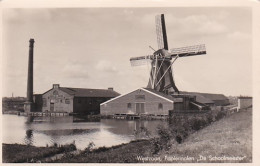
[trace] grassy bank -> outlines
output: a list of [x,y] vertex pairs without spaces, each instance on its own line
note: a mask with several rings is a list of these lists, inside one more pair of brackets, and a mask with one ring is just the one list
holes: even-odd
[[[252,110],[248,110],[235,113],[220,120],[191,135],[181,144],[174,144],[171,148],[167,153],[168,156],[184,157],[187,156],[193,157],[196,159],[192,161],[174,161],[177,162],[252,162]],[[241,157],[242,160],[229,160],[222,157]],[[165,157],[166,153],[164,151],[160,152],[160,157]],[[197,159],[202,159],[203,158],[204,160],[197,161]],[[216,156],[221,158],[213,158]]]
[[139,155],[152,155],[149,153],[149,149],[152,149],[152,146],[149,140],[139,140],[137,141],[133,141],[129,143],[115,146],[109,148],[103,147],[97,149],[89,152],[87,151],[81,153],[81,154],[73,156],[66,156],[63,158],[55,161],[53,162],[60,163],[137,163],[138,161],[136,156]]
[[37,147],[28,145],[12,144],[2,144],[2,162],[5,163],[14,163],[33,162],[37,162],[46,157],[49,157],[53,155],[69,151],[74,150],[76,149],[74,145],[67,145],[60,147]]

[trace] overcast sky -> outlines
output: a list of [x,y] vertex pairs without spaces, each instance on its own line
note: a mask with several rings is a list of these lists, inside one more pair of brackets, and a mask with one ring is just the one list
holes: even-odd
[[149,46],[157,48],[155,28],[155,15],[164,13],[166,22],[169,48],[173,48],[204,43],[206,44],[207,54],[193,57],[180,58],[173,64],[174,76],[177,87],[182,91],[221,93],[227,95],[252,95],[252,19],[250,8],[225,8],[221,7],[185,8],[179,7],[175,8],[74,8],[60,9],[56,8],[48,9],[4,9],[3,18],[3,96],[11,96],[12,92],[17,96],[26,96],[29,43],[30,38],[35,38],[34,57],[34,93],[42,93],[50,89],[55,82],[64,87],[87,88],[103,88],[113,87],[118,92],[123,94],[147,85],[148,81],[149,71],[147,66],[139,67],[130,67],[130,57],[147,55],[153,53]]

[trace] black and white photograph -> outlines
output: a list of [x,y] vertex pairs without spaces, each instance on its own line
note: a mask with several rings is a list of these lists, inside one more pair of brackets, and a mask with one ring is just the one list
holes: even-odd
[[253,150],[257,149],[253,141],[254,133],[253,115],[255,111],[254,101],[257,93],[254,85],[253,56],[255,19],[253,4],[260,2],[250,1],[249,5],[211,5],[207,6],[197,5],[157,5],[162,2],[143,0],[140,6],[129,5],[79,6],[52,7],[43,5],[35,7],[6,6],[1,9],[2,23],[2,64],[1,68],[2,88],[2,112],[1,117],[2,163],[150,163],[246,163],[253,164],[255,159]]

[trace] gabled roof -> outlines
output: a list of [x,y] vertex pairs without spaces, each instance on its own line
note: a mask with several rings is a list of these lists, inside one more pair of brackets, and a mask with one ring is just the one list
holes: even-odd
[[183,101],[178,98],[175,98],[169,95],[167,95],[161,92],[159,92],[149,88],[140,88],[138,89],[137,89],[128,93],[118,96],[105,102],[100,104],[101,105],[105,104],[117,99],[118,98],[122,97],[131,93],[135,91],[140,89],[152,94],[157,96],[168,101],[173,103],[174,102],[181,102]]
[[76,97],[115,97],[120,95],[120,94],[112,90],[104,89],[93,89],[77,88],[61,87],[59,87],[59,89],[67,93]]
[[144,89],[152,93],[160,96],[169,100],[176,102],[179,101],[177,99],[171,96],[161,92],[155,90],[150,88],[141,88]]

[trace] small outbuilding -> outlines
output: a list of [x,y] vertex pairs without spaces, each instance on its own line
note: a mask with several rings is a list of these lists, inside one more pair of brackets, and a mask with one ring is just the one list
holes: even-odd
[[253,102],[253,98],[248,96],[241,96],[239,97],[238,98],[238,108],[239,110],[243,109],[252,108]]

